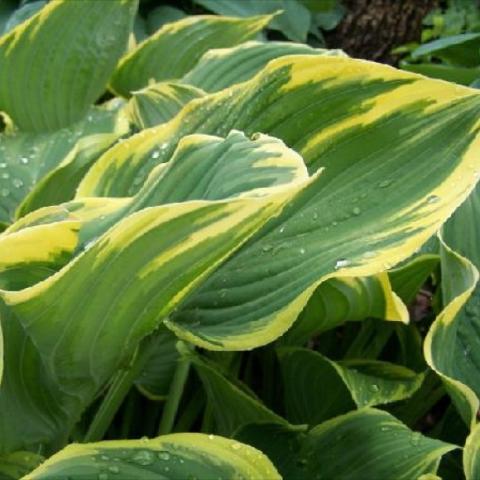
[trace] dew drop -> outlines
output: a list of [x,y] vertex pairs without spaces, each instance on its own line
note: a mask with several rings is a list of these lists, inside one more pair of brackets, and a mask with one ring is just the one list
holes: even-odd
[[377,392],[379,392],[379,388],[378,385],[374,384],[373,383],[370,387],[371,390],[376,393]]
[[341,268],[342,268],[346,267],[350,265],[350,261],[346,259],[338,259],[335,264],[334,268],[337,270]]
[[304,255],[306,252],[305,248],[300,248],[299,251],[300,254]]
[[0,168],[6,168],[7,166],[8,165],[4,162],[1,162],[0,164]]
[[170,454],[168,452],[164,451],[160,452],[157,454],[158,458],[162,460],[167,461],[170,459]]
[[436,195],[430,195],[427,199],[427,203],[432,204],[438,202],[440,199],[440,197]]
[[213,434],[209,434],[208,437],[209,440],[213,440],[215,437]]
[[239,443],[236,442],[232,444],[231,447],[233,450],[237,450],[241,449],[242,445]]
[[315,212],[313,214],[313,220],[318,220],[318,214],[319,213]]
[[101,455],[101,460],[106,461],[110,460],[109,459],[109,457],[105,455]]
[[360,215],[361,213],[361,209],[358,207],[354,207],[352,211],[352,213],[356,216]]
[[5,172],[6,173],[2,173],[1,178],[4,179],[9,179],[10,176],[9,173]]
[[25,164],[23,165],[27,165],[29,163],[29,159],[26,157],[21,157],[20,159],[20,163]]
[[160,151],[154,151],[151,156],[152,156],[153,159],[158,159],[160,155]]
[[376,252],[372,251],[368,251],[364,253],[363,257],[367,259],[369,259],[373,258],[377,255]]
[[285,230],[285,226],[281,226],[283,227],[280,227],[279,232],[280,234],[284,232]]
[[7,197],[10,193],[10,191],[6,188],[2,188],[0,192],[3,197]]
[[379,186],[381,188],[387,188],[392,183],[391,180],[385,180],[381,182],[380,181]]
[[137,452],[132,456],[131,460],[136,463],[143,466],[151,465],[154,461],[155,460],[154,455],[152,452],[146,450],[142,450]]
[[114,465],[108,467],[109,472],[116,474],[120,473],[120,468],[118,466]]
[[267,252],[273,249],[272,245],[267,244],[263,246],[262,249],[263,252]]
[[19,188],[23,186],[24,185],[23,181],[17,178],[14,178],[12,184],[13,182],[14,187]]

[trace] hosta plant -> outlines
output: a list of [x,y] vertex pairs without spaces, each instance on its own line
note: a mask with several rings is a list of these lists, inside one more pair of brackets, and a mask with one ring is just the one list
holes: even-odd
[[304,45],[254,40],[275,15],[247,17],[195,16],[166,24],[141,43],[130,41],[138,4],[133,0],[54,0],[0,37],[0,103],[5,125],[0,141],[0,310],[3,343],[3,372],[0,388],[0,475],[8,479],[178,479],[245,478],[388,479],[479,478],[480,314],[476,286],[480,256],[477,239],[480,102],[478,91]]

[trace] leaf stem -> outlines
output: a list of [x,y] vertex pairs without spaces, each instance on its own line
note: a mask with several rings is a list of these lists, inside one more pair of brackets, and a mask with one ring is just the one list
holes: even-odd
[[177,347],[182,355],[178,360],[165,405],[159,426],[158,433],[160,435],[167,434],[172,431],[180,402],[188,376],[191,362],[187,352],[190,353],[188,346],[183,342],[179,340]]

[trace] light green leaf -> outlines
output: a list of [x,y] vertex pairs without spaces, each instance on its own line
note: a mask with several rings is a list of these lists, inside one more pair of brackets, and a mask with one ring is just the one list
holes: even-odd
[[193,86],[172,82],[160,82],[133,93],[128,105],[126,111],[134,124],[141,129],[148,128],[171,120],[190,100],[204,96],[205,92]]
[[250,41],[235,47],[230,48],[210,50],[204,54],[195,67],[183,77],[182,82],[196,86],[208,92],[215,92],[250,79],[272,60],[279,57],[289,55],[308,55],[347,56],[339,50],[315,49],[305,44],[300,44],[289,42],[263,42]]
[[235,380],[226,378],[219,370],[218,366],[203,359],[196,355],[192,355],[191,360],[202,382],[207,395],[208,399],[212,406],[216,425],[216,429],[220,434],[229,436],[245,424],[259,422],[271,422],[282,425],[288,425],[287,421],[264,406],[246,386]]
[[372,406],[394,402],[408,398],[420,387],[424,377],[404,367],[385,362],[370,360],[350,360],[334,362],[314,351],[300,348],[287,348],[278,350],[284,383],[284,389],[287,417],[292,423],[313,425],[358,407]]
[[305,42],[310,25],[311,17],[310,11],[301,3],[296,0],[243,0],[239,2],[235,0],[196,0],[194,1],[211,11],[223,15],[227,15],[243,17],[259,14],[275,13],[281,10],[281,14],[274,18],[269,28],[282,32],[289,40]]
[[392,290],[387,272],[369,277],[351,277],[335,278],[320,284],[310,298],[297,320],[279,341],[284,344],[303,344],[310,338],[323,332],[341,325],[347,321],[360,321],[370,317],[407,323],[409,318],[407,308]]
[[0,109],[5,111],[21,129],[36,132],[56,130],[80,120],[105,89],[106,83],[119,58],[125,49],[137,7],[137,0],[121,0],[113,2],[105,0],[90,0],[78,1],[61,0],[51,2],[32,18],[0,38]]
[[[111,143],[116,138],[128,131],[128,123],[125,117],[114,108],[93,108],[81,122],[56,132],[38,134],[19,132],[5,133],[0,135],[0,222],[9,223],[16,217],[25,213],[29,210],[28,204],[32,201],[35,206],[43,204],[39,196],[46,194],[44,181],[48,185],[50,176],[54,178],[60,178],[66,174],[81,174],[83,166],[99,155],[105,143]],[[94,137],[75,146],[80,139],[94,134],[111,134],[110,140],[105,141],[109,137]],[[97,146],[88,153],[83,151],[83,147],[91,145],[92,139]],[[56,191],[47,193],[56,195],[59,187],[55,186]],[[66,184],[61,190],[67,191]],[[53,198],[66,198],[60,195]],[[67,190],[71,193],[75,188]],[[83,154],[87,153],[87,159]],[[76,177],[71,179],[77,181]],[[25,201],[24,205],[20,206]]]
[[350,480],[367,479],[410,480],[427,473],[436,473],[441,456],[457,447],[453,445],[426,437],[417,432],[413,432],[388,413],[374,409],[362,409],[330,420],[312,429],[303,443],[303,447],[300,453],[300,460],[304,465],[303,474],[305,478],[317,478]]
[[3,480],[17,480],[30,472],[43,462],[43,457],[31,452],[15,452],[0,456],[0,478]]
[[[112,89],[118,93],[125,96],[148,85],[152,80],[157,82],[161,81],[179,79],[190,70],[207,50],[214,48],[230,47],[251,39],[272,20],[272,15],[261,15],[242,19],[214,16],[195,16],[164,25],[160,30],[122,58],[110,81]],[[175,56],[171,55],[171,51],[175,51]]]
[[148,440],[109,441],[89,444],[72,444],[49,459],[23,480],[62,480],[66,478],[73,480],[90,478],[107,479],[111,477],[120,480],[143,480],[149,478],[183,480],[190,477],[200,480],[210,480],[214,478],[246,478],[254,480],[280,480],[280,476],[268,458],[255,448],[225,438],[194,433],[183,433],[164,436]]
[[465,475],[467,480],[474,480],[480,477],[480,424],[477,424],[467,438],[463,454],[463,462]]

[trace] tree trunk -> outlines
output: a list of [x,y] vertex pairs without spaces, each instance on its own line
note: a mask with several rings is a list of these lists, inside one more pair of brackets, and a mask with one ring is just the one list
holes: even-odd
[[439,0],[343,0],[343,4],[347,9],[347,13],[341,23],[332,31],[326,34],[327,45],[332,48],[340,48],[353,57],[362,58],[390,64],[396,64],[398,58],[390,53],[392,49],[406,43],[420,40],[423,18],[431,10],[438,5]]

